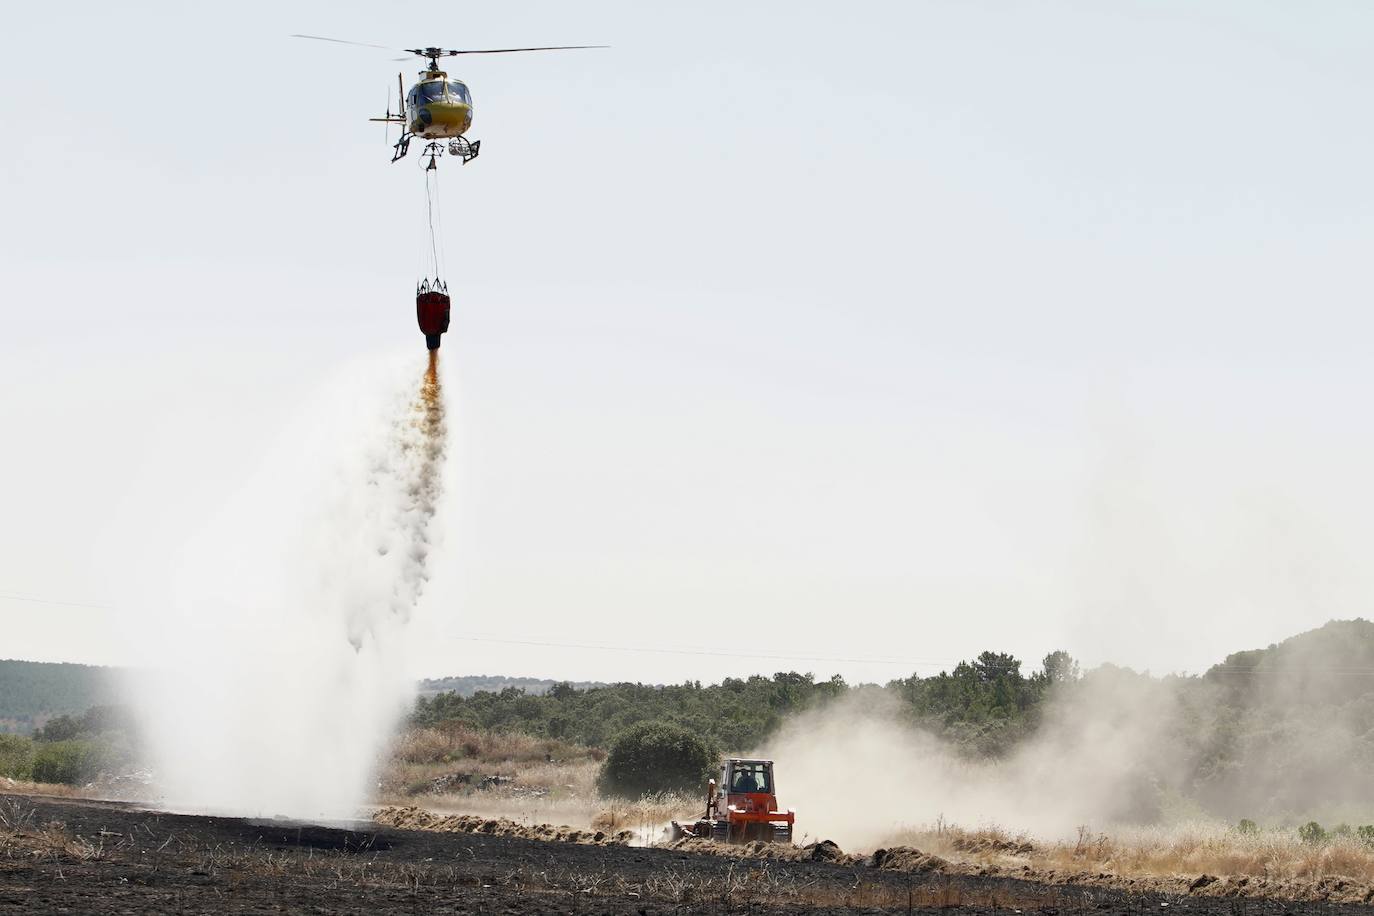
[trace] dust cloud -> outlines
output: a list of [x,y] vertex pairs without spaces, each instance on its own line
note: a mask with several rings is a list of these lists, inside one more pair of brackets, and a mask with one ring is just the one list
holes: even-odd
[[1081,692],[1059,702],[1036,737],[1001,760],[974,760],[961,756],[951,746],[904,720],[897,698],[876,689],[861,691],[823,709],[806,713],[790,721],[760,753],[778,761],[779,802],[798,810],[798,832],[833,840],[846,849],[871,848],[899,831],[944,822],[969,827],[994,825],[1043,836],[1068,835],[1082,824],[1101,824],[1130,814],[1132,789],[1140,775],[1139,761],[1150,758],[1167,720],[1159,697],[1127,679],[1093,693]]
[[210,523],[188,540],[176,562],[174,596],[136,635],[147,666],[157,671],[138,687],[135,701],[151,756],[155,790],[168,807],[274,816],[353,817],[367,796],[380,753],[412,699],[413,681],[407,668],[408,624],[430,578],[441,531],[439,507],[445,484],[446,420],[437,356],[433,351],[417,390],[413,375],[397,365],[363,367],[330,382],[287,428],[277,446]]
[[1330,824],[1374,822],[1374,671],[1374,623],[1336,620],[1261,653],[1238,653],[1203,676],[1157,678],[1108,665],[1087,673],[1080,681],[1055,686],[1032,733],[995,759],[972,759],[914,723],[898,696],[876,687],[861,688],[833,704],[796,716],[756,753],[777,760],[779,802],[798,811],[798,835],[832,839],[847,849],[873,848],[906,831],[926,830],[942,822],[971,830],[989,826],[1051,840],[1072,838],[1081,826],[1102,833],[1143,825],[1168,827],[1203,822],[1234,825],[1242,817],[1287,830],[1313,819]]

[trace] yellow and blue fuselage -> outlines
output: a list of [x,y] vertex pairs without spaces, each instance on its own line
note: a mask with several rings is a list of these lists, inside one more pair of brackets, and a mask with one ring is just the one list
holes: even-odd
[[412,87],[406,98],[405,122],[407,130],[418,137],[432,140],[457,138],[470,128],[473,116],[472,99],[467,87],[461,81],[448,78],[444,72],[433,71],[426,74],[426,78]]

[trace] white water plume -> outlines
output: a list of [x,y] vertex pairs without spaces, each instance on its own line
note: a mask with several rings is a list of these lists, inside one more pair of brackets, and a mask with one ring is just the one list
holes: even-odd
[[409,634],[406,626],[431,573],[440,524],[446,433],[435,353],[422,379],[413,368],[355,372],[332,382],[286,431],[263,465],[207,528],[187,543],[175,573],[176,593],[167,612],[136,636],[152,675],[138,697],[161,801],[170,806],[265,815],[352,817],[363,802],[385,743],[412,698],[413,681],[405,663]]

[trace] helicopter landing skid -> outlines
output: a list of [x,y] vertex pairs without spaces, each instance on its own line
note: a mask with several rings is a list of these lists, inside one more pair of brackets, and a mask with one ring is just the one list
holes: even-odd
[[399,140],[393,146],[393,155],[391,162],[393,163],[401,159],[407,154],[409,145],[413,135],[407,132],[403,132]]

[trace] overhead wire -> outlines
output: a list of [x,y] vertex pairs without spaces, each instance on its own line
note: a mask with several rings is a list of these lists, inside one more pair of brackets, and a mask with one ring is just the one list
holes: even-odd
[[104,610],[120,610],[110,605],[57,600],[7,592],[0,592],[0,600],[6,600],[60,606],[77,607]]
[[[636,646],[580,642],[520,639],[471,634],[449,634],[445,638],[461,641],[536,647],[598,651],[663,654],[742,659],[888,665],[916,668],[951,668],[963,663],[972,663],[977,659],[922,659],[893,656],[845,656],[735,652],[701,648]],[[1374,677],[1374,667],[1345,666],[1271,667],[1252,667],[1246,671],[1222,664],[1208,670],[1225,675],[1272,675],[1319,672],[1344,676]],[[982,667],[1007,670],[1020,669],[1021,664],[994,664]]]
[[783,661],[807,661],[843,663],[887,664],[909,666],[915,665],[924,666],[946,664],[945,662],[921,661],[891,657],[857,657],[734,652],[696,648],[633,646],[517,639],[464,634],[445,634],[447,638],[463,641],[539,647],[580,649],[585,650],[664,654]]
[[[975,659],[936,659],[893,656],[857,656],[738,652],[698,647],[629,645],[573,641],[518,639],[482,634],[445,633],[443,637],[457,641],[590,651],[642,653],[758,660],[888,665],[916,668],[950,668]],[[1374,666],[1343,666],[1331,665],[1275,666],[1221,664],[1210,667],[1208,673],[1222,676],[1289,675],[1296,673],[1320,673],[1340,676],[1374,677]],[[108,604],[62,600],[0,589],[0,600],[121,612],[127,609]],[[998,665],[994,664],[985,667],[1010,669],[1019,668],[1019,664]]]

